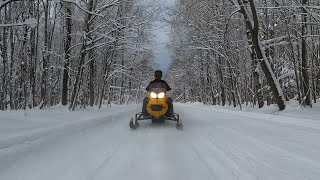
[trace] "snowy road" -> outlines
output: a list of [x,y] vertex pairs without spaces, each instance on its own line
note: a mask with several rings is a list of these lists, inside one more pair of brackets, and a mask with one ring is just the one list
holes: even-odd
[[218,109],[193,105],[176,104],[176,111],[182,115],[184,126],[182,131],[176,130],[174,122],[170,122],[160,125],[153,125],[149,122],[142,122],[140,128],[134,131],[129,129],[128,124],[129,119],[140,107],[130,106],[128,110],[115,113],[111,116],[101,117],[93,123],[50,134],[43,138],[34,139],[14,146],[0,148],[0,180],[7,180],[125,180],[142,180],[146,179],[155,180],[175,180],[179,179],[188,180],[233,180],[237,179],[250,180],[264,179],[273,180],[298,180],[307,179],[318,180],[320,176],[320,121],[316,120],[277,116]]

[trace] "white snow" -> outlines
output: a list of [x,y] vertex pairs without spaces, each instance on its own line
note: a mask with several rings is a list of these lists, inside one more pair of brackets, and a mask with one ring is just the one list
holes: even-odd
[[37,20],[34,18],[28,18],[30,19],[26,19],[25,22],[21,23],[7,24],[0,24],[0,27],[6,27],[17,26],[28,25],[33,28],[35,28],[37,25]]
[[35,28],[37,25],[37,20],[34,18],[30,18],[25,20],[25,24],[29,25],[30,27]]
[[0,117],[0,149],[9,148],[16,145],[22,144],[28,141],[32,141],[49,135],[61,131],[67,131],[75,126],[82,126],[86,127],[96,123],[99,123],[113,114],[119,113],[123,113],[123,108],[113,107],[100,111],[93,109],[86,109],[80,110],[73,112],[69,112],[65,107],[61,106],[56,106],[46,110],[26,110],[1,112]]
[[306,179],[317,180],[320,176],[320,108],[319,104],[314,104],[314,108],[302,108],[295,102],[290,102],[284,111],[278,112],[276,105],[260,109],[244,107],[243,111],[231,107],[205,106],[199,103],[195,104],[175,104],[175,111],[180,114],[183,119],[184,127],[182,131],[176,130],[174,122],[167,122],[163,124],[152,124],[148,121],[139,123],[142,125],[136,130],[130,130],[128,124],[130,117],[141,109],[140,105],[104,107],[100,110],[92,108],[69,112],[63,107],[59,106],[43,110],[15,111],[0,112],[0,180],[15,180],[19,179],[28,180],[85,180],[105,179],[138,180],[147,179],[158,180],[193,179],[206,180],[252,180],[296,180]]

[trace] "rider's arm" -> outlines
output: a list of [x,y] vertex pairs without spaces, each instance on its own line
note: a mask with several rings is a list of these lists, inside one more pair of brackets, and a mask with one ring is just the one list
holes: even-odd
[[149,91],[150,87],[150,86],[153,82],[152,80],[147,87],[146,90],[147,91]]
[[172,88],[168,85],[166,81],[163,81],[167,89],[167,91],[170,91],[171,89]]

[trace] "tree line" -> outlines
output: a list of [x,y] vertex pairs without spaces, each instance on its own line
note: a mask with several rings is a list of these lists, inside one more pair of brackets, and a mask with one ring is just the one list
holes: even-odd
[[264,105],[277,104],[280,110],[285,109],[286,101],[293,99],[298,100],[301,105],[310,106],[318,101],[320,96],[320,1],[316,0],[202,0],[198,1],[186,0],[177,0],[175,5],[171,10],[168,22],[171,26],[171,42],[169,47],[173,52],[173,61],[168,78],[176,88],[173,93],[174,99],[182,102],[197,101],[214,105],[218,104],[223,106],[227,104],[241,107],[247,105],[263,107]]
[[122,104],[132,101],[138,101],[144,94],[140,87],[147,81],[152,71],[150,63],[154,56],[151,48],[154,43],[151,32],[155,20],[161,10],[152,3],[139,0],[1,0],[0,5],[0,110],[33,108],[37,107],[41,108],[61,104],[72,110],[80,106],[101,106],[104,102]]

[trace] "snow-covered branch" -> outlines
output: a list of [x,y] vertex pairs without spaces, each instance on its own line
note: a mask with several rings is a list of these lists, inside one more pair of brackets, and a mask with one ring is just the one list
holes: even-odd
[[0,24],[0,27],[5,27],[20,26],[27,25],[31,27],[36,27],[37,23],[37,20],[33,18],[29,18],[31,19],[26,19],[25,22],[20,23],[6,24]]
[[300,5],[302,6],[284,6],[268,7],[257,7],[257,9],[273,9],[277,10],[282,9],[293,9],[304,8],[313,9],[320,10],[320,6],[304,6]]
[[285,74],[284,74],[278,77],[277,80],[279,81],[286,78],[295,76],[295,73],[294,72],[290,72]]
[[105,16],[94,12],[92,12],[84,8],[80,5],[78,4],[76,0],[59,0],[62,2],[71,3],[75,4],[78,8],[87,13],[93,15],[101,17],[103,17]]
[[21,0],[0,0],[0,11],[1,9],[2,8],[6,5],[12,2],[19,1],[23,1]]

